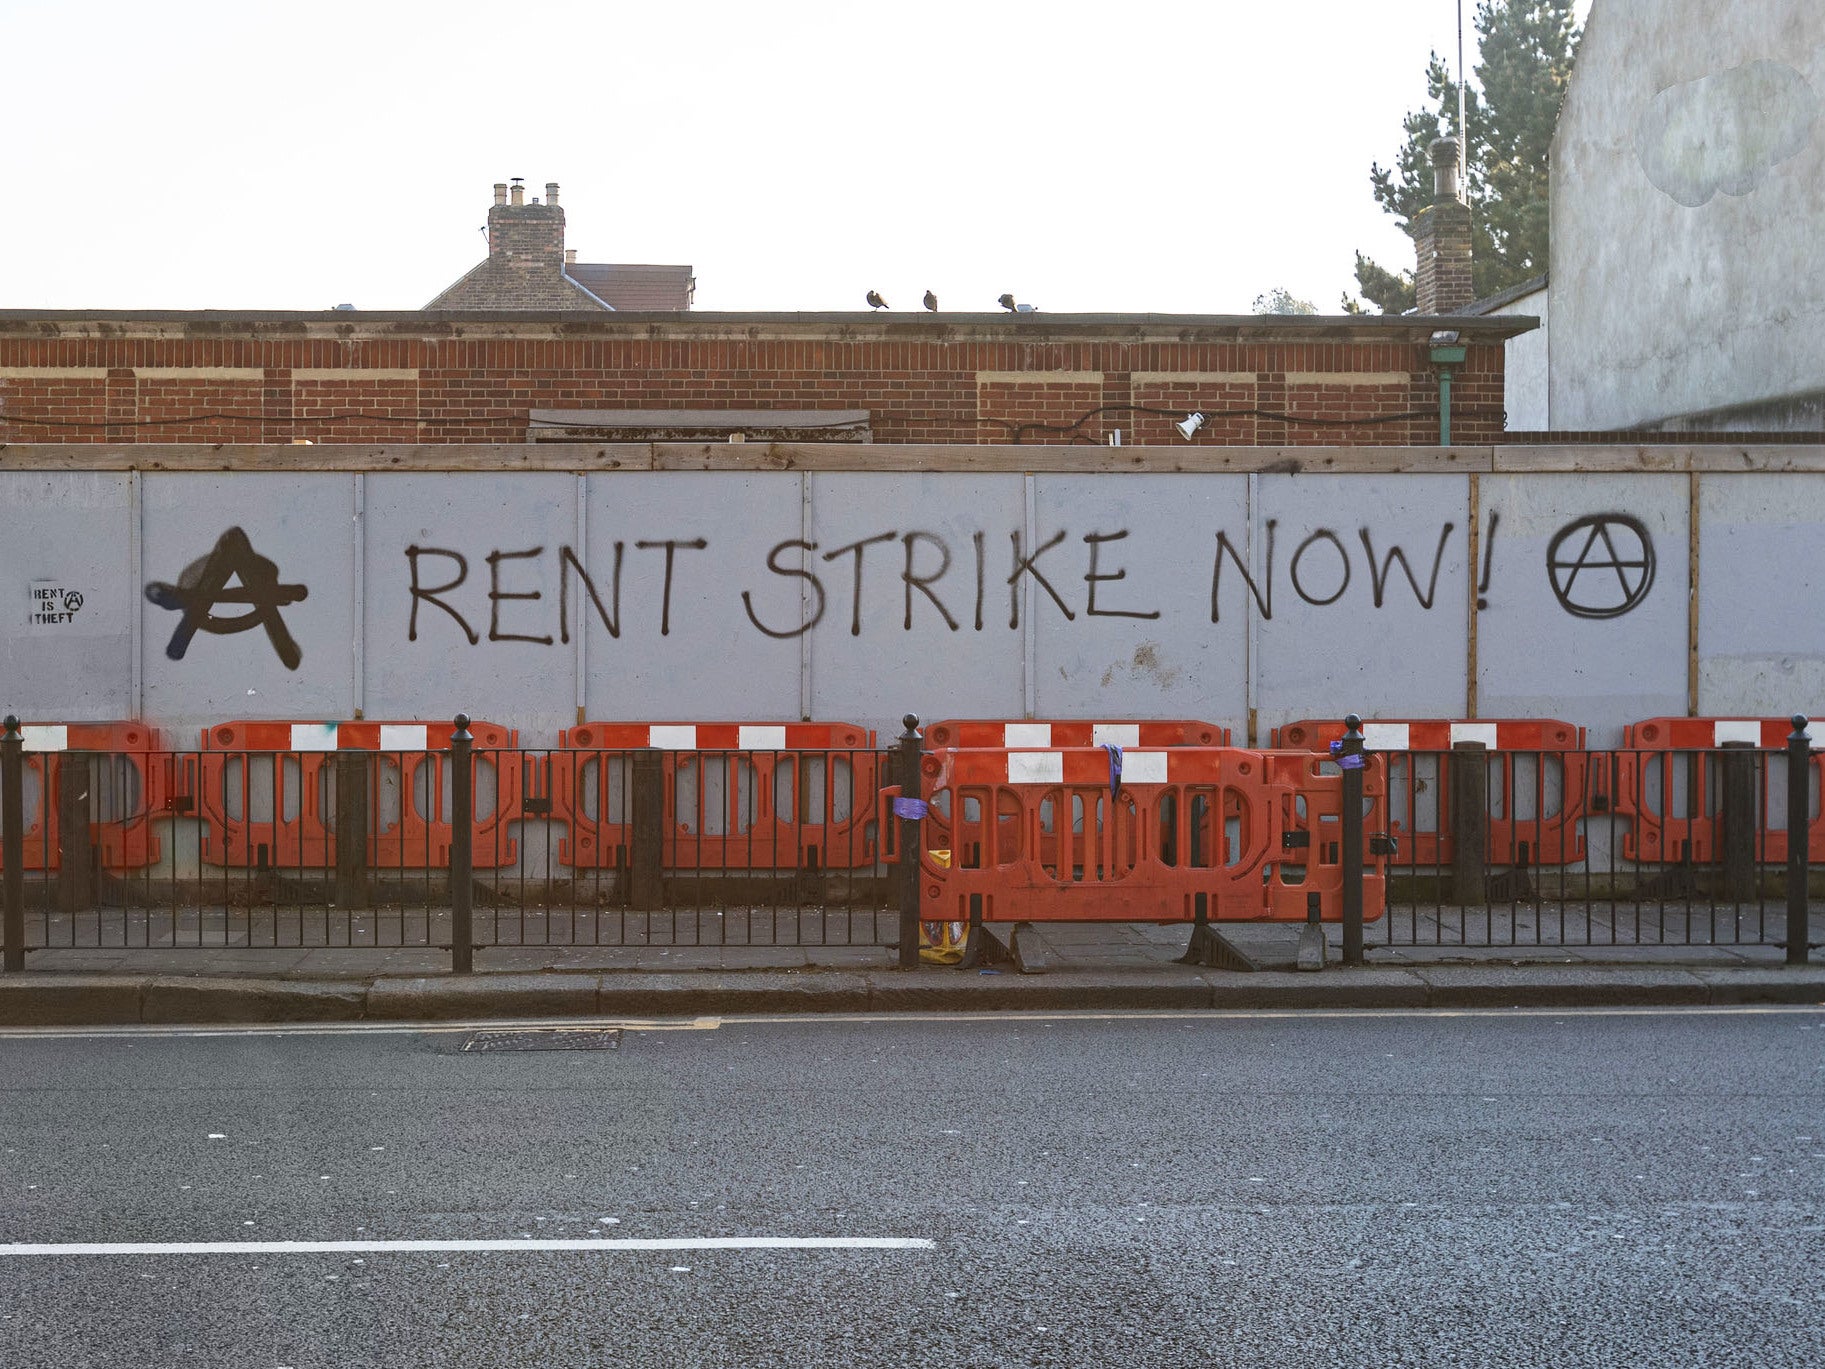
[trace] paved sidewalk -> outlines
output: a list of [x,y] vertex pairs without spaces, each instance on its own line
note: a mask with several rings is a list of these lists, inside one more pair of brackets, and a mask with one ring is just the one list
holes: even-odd
[[748,1013],[1057,1010],[1300,1009],[1629,1006],[1776,1003],[1825,1005],[1825,962],[1790,968],[1774,946],[1370,947],[1367,966],[1344,968],[1338,962],[1338,928],[1328,927],[1331,960],[1321,972],[1296,971],[1298,926],[1226,927],[1225,934],[1262,968],[1252,973],[1179,964],[1187,929],[1123,923],[1037,927],[1023,946],[1032,975],[1005,963],[971,970],[931,966],[899,971],[892,951],[881,947],[497,947],[477,952],[475,975],[452,975],[447,952],[432,949],[58,949],[32,952],[24,974],[0,974],[0,1025],[98,1024],[713,1016]]

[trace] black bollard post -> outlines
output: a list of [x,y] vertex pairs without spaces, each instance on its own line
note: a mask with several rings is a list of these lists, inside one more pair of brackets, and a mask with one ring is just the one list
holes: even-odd
[[1488,752],[1483,742],[1469,741],[1454,744],[1447,761],[1450,779],[1449,817],[1452,840],[1452,901],[1462,907],[1484,904],[1487,892]]
[[1338,760],[1342,770],[1341,856],[1342,866],[1342,960],[1345,965],[1364,963],[1363,924],[1364,830],[1363,795],[1364,738],[1359,715],[1351,714],[1345,718],[1346,735],[1338,746]]
[[56,758],[55,767],[46,766],[47,780],[54,772],[58,818],[58,906],[64,913],[84,911],[93,906],[96,858],[91,836],[91,790],[94,772],[93,756],[80,752],[65,752]]
[[[922,818],[902,816],[899,820],[900,864],[898,868],[900,913],[898,963],[901,969],[913,969],[920,965],[921,864],[923,851]],[[909,714],[903,717],[904,732],[898,740],[896,778],[904,799],[923,801],[922,740],[918,732],[919,717]]]
[[629,904],[632,909],[651,912],[664,906],[664,837],[667,818],[665,812],[664,753],[653,748],[630,752],[631,806],[629,844]]
[[1735,904],[1755,899],[1756,870],[1757,802],[1755,779],[1757,753],[1749,742],[1727,742],[1720,748],[1721,788],[1721,836],[1724,897]]
[[336,856],[335,889],[337,906],[344,908],[359,909],[368,907],[369,780],[378,759],[374,754],[357,751],[342,751],[335,754],[335,846]]
[[470,718],[465,714],[458,714],[454,721],[456,730],[450,740],[450,764],[452,768],[452,836],[449,873],[452,911],[452,968],[454,973],[467,974],[473,970],[473,767],[472,754],[473,738],[469,731]]
[[6,971],[21,971],[25,968],[23,867],[24,863],[23,778],[23,739],[18,718],[9,714],[4,720],[4,735],[0,737],[0,862],[4,865],[3,878],[0,882],[0,904],[4,907],[0,920],[0,933],[4,938],[3,966]]
[[1788,841],[1786,886],[1787,904],[1786,963],[1803,964],[1809,960],[1809,848],[1811,752],[1807,717],[1796,714],[1791,720],[1794,731],[1787,740],[1788,787],[1787,798],[1787,837]]

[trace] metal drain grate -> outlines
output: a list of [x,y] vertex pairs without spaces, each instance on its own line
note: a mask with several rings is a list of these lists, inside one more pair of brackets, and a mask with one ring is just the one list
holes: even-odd
[[460,1050],[464,1052],[590,1050],[617,1050],[623,1030],[619,1028],[590,1028],[574,1029],[552,1028],[548,1029],[486,1030],[473,1033],[462,1042]]

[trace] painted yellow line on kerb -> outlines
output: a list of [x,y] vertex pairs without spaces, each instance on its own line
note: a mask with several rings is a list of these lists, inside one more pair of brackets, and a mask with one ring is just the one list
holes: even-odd
[[1121,1011],[1039,1012],[1014,1011],[861,1013],[857,1014],[811,1013],[784,1015],[731,1015],[718,1020],[723,1026],[817,1022],[912,1022],[957,1023],[1012,1021],[1042,1022],[1310,1019],[1463,1018],[1496,1017],[1640,1017],[1720,1015],[1819,1014],[1825,1011],[1825,1001],[1816,1004],[1700,1005],[1681,1006],[1564,1008],[1560,1007],[1286,1009],[1177,1009]]
[[258,1036],[411,1035],[453,1034],[480,1031],[510,1032],[517,1031],[616,1030],[639,1032],[716,1031],[723,1019],[711,1017],[683,1019],[557,1018],[417,1022],[278,1023],[229,1025],[129,1024],[89,1027],[0,1027],[0,1039],[71,1039],[163,1036],[195,1038]]

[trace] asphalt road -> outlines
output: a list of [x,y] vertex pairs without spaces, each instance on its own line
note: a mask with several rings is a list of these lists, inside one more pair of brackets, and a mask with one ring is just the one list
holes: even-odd
[[[1825,1012],[1773,1010],[1615,1013],[728,1020],[691,1029],[625,1031],[614,1050],[460,1051],[465,1031],[191,1033],[140,1028],[109,1035],[0,1036],[0,1363],[12,1369],[182,1365],[309,1369],[379,1366],[1605,1365],[1816,1366],[1825,1356]],[[281,1250],[260,1242],[489,1241],[528,1248]],[[816,1238],[827,1247],[632,1249],[607,1241]],[[231,1251],[21,1252],[23,1245],[236,1243]]]

